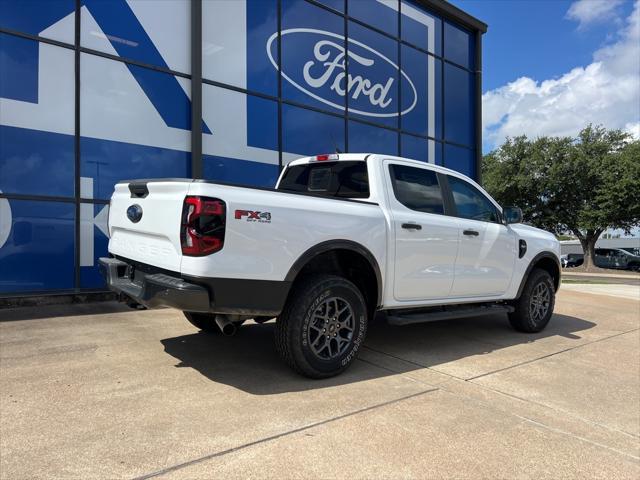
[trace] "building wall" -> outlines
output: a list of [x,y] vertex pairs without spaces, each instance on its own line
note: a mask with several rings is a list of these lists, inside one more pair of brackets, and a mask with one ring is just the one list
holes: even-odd
[[202,158],[192,159],[191,64],[192,5],[189,0],[140,1],[131,0],[1,0],[0,5],[0,295],[104,288],[97,266],[97,257],[106,255],[108,200],[115,183],[126,178],[191,177],[194,160],[206,178],[235,183],[272,186],[283,164],[298,156],[336,151],[388,153],[440,164],[476,177],[476,58],[475,33],[437,15],[420,3],[403,0],[208,0],[202,2]]
[[[640,238],[612,238],[608,239],[602,238],[596,242],[596,248],[618,248],[627,249],[635,251],[640,251]],[[580,243],[578,240],[569,240],[567,241],[561,241],[561,254],[564,255],[571,253],[583,254],[584,252]]]

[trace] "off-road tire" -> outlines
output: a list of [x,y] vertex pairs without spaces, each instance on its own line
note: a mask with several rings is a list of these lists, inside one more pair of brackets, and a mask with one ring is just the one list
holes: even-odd
[[[542,331],[548,324],[552,316],[555,302],[555,288],[553,280],[551,276],[547,271],[540,269],[534,269],[528,277],[520,297],[514,303],[515,311],[509,314],[509,321],[513,328],[519,331],[529,333],[536,333]],[[541,310],[536,307],[536,299],[540,300],[540,291],[547,292],[548,298],[545,314],[541,314]],[[546,293],[542,295],[546,298]]]
[[221,333],[219,328],[215,322],[215,314],[192,312],[184,311],[183,313],[187,320],[194,326],[200,330],[209,333]]
[[[302,279],[293,287],[283,311],[277,319],[275,330],[275,339],[276,349],[283,360],[295,371],[310,378],[327,378],[341,373],[353,362],[366,335],[367,325],[367,308],[363,295],[355,285],[345,278],[326,274],[316,274]],[[342,340],[327,340],[328,355],[335,351],[335,357],[323,359],[317,351],[318,345],[313,339],[325,341],[317,337],[324,334],[318,333],[317,323],[323,323],[318,314],[318,309],[332,308],[325,306],[334,299],[343,307],[348,306],[347,315],[351,315],[349,320],[332,310],[338,323],[342,317],[344,326],[349,323],[350,327],[338,327],[337,334]],[[352,329],[350,336],[348,328]]]

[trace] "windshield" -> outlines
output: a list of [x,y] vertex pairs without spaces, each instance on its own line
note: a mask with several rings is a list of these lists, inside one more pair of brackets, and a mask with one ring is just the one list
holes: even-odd
[[369,198],[369,186],[366,161],[340,161],[338,162],[319,162],[292,166],[286,169],[277,190],[301,192],[330,197]]

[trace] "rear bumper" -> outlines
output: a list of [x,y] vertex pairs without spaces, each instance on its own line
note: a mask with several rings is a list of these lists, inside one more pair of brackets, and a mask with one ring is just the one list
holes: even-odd
[[111,290],[124,295],[149,308],[166,306],[186,311],[261,316],[278,316],[286,301],[291,282],[285,281],[275,281],[222,278],[208,278],[183,275],[120,257],[118,258],[99,258],[100,267],[108,286]]
[[153,273],[137,272],[134,266],[121,260],[113,258],[100,258],[99,261],[101,270],[106,280],[108,287],[115,292],[123,294],[143,305],[151,308],[165,306],[176,308],[184,311],[205,312],[210,311],[210,303],[209,294],[204,287],[186,282],[180,278],[161,273]]

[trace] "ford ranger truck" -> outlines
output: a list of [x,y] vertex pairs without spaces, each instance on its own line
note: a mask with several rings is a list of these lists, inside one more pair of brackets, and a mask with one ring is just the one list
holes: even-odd
[[476,182],[457,172],[430,164],[392,156],[372,154],[330,154],[297,159],[285,166],[274,189],[230,185],[211,181],[187,179],[132,180],[118,183],[111,199],[109,218],[109,258],[99,259],[109,287],[132,305],[148,307],[168,306],[181,310],[194,326],[206,332],[232,333],[248,318],[260,323],[275,318],[275,346],[283,360],[298,373],[315,378],[329,377],[344,371],[354,360],[364,340],[368,322],[381,310],[393,326],[504,311],[515,330],[539,333],[550,321],[560,280],[560,244],[552,234],[520,223],[523,215],[517,207],[502,208]]

